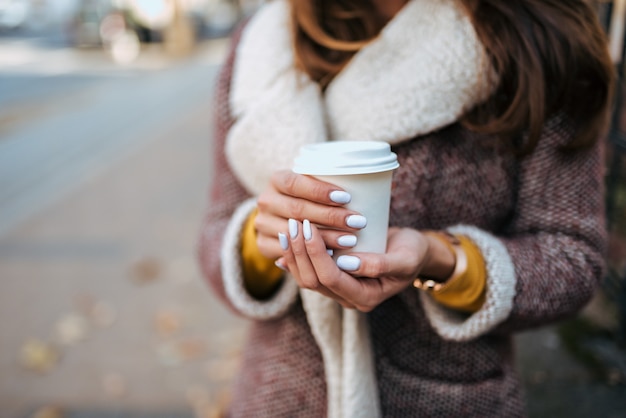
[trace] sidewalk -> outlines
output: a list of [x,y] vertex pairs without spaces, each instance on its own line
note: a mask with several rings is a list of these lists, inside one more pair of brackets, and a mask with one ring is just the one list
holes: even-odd
[[245,324],[232,316],[214,299],[198,273],[194,256],[195,243],[206,200],[210,169],[210,96],[203,105],[173,123],[169,129],[151,133],[155,136],[137,151],[86,182],[77,190],[0,239],[0,330],[0,416],[8,418],[26,417],[39,407],[57,405],[72,411],[101,411],[77,416],[126,417],[152,410],[159,418],[164,411],[191,416],[192,411],[217,407],[237,363],[238,347],[244,335]]

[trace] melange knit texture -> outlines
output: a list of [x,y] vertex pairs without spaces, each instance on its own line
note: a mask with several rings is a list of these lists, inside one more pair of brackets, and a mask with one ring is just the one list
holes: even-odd
[[[455,321],[461,324],[467,317],[430,304],[412,287],[386,301],[368,314],[382,417],[513,417],[525,415],[520,384],[514,368],[511,333],[556,321],[576,312],[588,301],[603,272],[605,240],[601,153],[600,144],[590,149],[566,154],[558,149],[575,135],[575,125],[564,116],[559,114],[545,128],[537,148],[530,156],[518,157],[489,138],[454,123],[393,145],[401,166],[394,174],[390,219],[390,225],[424,229],[466,228],[467,235],[492,255],[494,270],[511,277],[515,293],[495,328],[475,332],[454,328]],[[327,411],[326,386],[321,353],[312,335],[299,299],[268,320],[254,319],[244,349],[241,371],[234,385],[230,417],[325,417]],[[235,55],[233,51],[225,64],[217,85],[216,97],[215,165],[210,207],[201,234],[198,250],[203,272],[216,294],[238,314],[249,315],[228,296],[222,275],[222,242],[233,213],[251,196],[233,173],[224,156],[225,141],[233,122],[228,103]],[[488,265],[491,256],[484,254]]]

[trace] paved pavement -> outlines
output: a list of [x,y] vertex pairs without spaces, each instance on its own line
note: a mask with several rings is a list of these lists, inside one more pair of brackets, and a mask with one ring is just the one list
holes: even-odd
[[[217,69],[210,47],[188,62],[126,76],[115,74],[81,91],[89,100],[77,103],[71,100],[61,112],[43,113],[25,123],[14,123],[0,138],[0,152],[2,170],[12,170],[10,183],[3,177],[1,191],[16,186],[14,194],[6,194],[0,210],[6,222],[0,240],[0,417],[24,417],[40,407],[57,405],[87,416],[132,416],[133,411],[151,416],[183,416],[201,408],[207,415],[221,402],[222,392],[236,366],[238,346],[246,327],[216,302],[200,278],[194,258],[194,246],[206,200],[210,169],[211,91]],[[130,99],[123,92],[132,87],[148,111],[138,114],[151,122],[131,124],[137,114],[120,112]],[[55,93],[43,102],[47,106],[64,97]],[[44,166],[45,158],[57,160],[54,165]],[[89,124],[75,124],[87,116]]]
[[[74,67],[50,75],[38,55],[0,68],[0,85],[17,74],[50,77],[71,92],[52,86],[47,90],[35,89],[45,110],[24,115],[14,109],[32,104],[32,100],[0,102],[0,162],[0,170],[10,170],[11,182],[0,180],[0,219],[0,391],[0,418],[48,417],[83,418],[141,418],[214,417],[227,397],[227,388],[236,365],[246,325],[219,305],[202,282],[194,260],[194,245],[204,208],[211,167],[210,148],[210,92],[224,44],[212,44],[186,63],[171,64],[156,55],[123,70],[96,64],[102,57],[78,58]],[[520,369],[528,394],[531,417],[626,417],[626,386],[620,377],[596,376],[568,353],[554,326],[522,334],[517,340]],[[136,108],[135,99],[123,93],[132,89],[149,111],[129,116],[123,109]],[[52,52],[44,58],[60,69],[68,52]],[[46,138],[56,138],[54,151],[40,152]],[[89,120],[87,128],[74,129],[77,118]],[[29,82],[42,79],[24,77],[22,87],[28,91]],[[56,161],[54,166],[41,165],[44,156]],[[130,122],[141,115],[151,123]],[[79,153],[63,154],[81,144]],[[12,91],[16,98],[24,98],[17,89]],[[18,115],[12,119],[1,119],[6,114]],[[19,183],[13,194],[5,191]],[[70,173],[57,178],[57,172]]]

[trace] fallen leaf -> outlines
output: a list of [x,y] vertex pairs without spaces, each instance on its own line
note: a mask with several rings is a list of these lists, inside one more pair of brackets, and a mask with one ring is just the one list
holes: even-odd
[[622,382],[623,378],[621,373],[620,370],[616,369],[610,369],[607,374],[607,382],[610,386],[614,386],[619,384]]
[[194,418],[220,418],[225,417],[222,410],[219,406],[208,404],[204,404],[200,405],[194,406]]
[[66,416],[64,411],[62,407],[50,405],[49,406],[45,406],[38,409],[34,412],[31,418],[63,418]]
[[87,319],[82,315],[75,313],[70,313],[61,318],[55,325],[55,334],[58,342],[65,345],[73,345],[81,341],[86,339],[89,331],[89,325]]
[[94,324],[102,328],[107,328],[113,325],[117,318],[117,312],[114,306],[108,303],[101,301],[99,301],[94,304],[92,309],[90,313],[90,316]]
[[160,336],[165,337],[169,337],[181,328],[181,320],[180,315],[174,312],[170,311],[160,311],[155,314],[154,320],[154,324],[157,332]]
[[187,397],[191,404],[193,409],[195,418],[225,418],[227,415],[228,406],[231,400],[231,395],[229,390],[222,390],[215,396],[210,396],[206,389],[200,386],[193,386],[188,389],[187,393]]
[[121,375],[117,373],[108,373],[103,376],[102,381],[103,388],[105,393],[110,397],[119,398],[124,396],[127,392],[127,388],[126,379]]
[[74,304],[78,312],[79,312],[85,316],[90,316],[91,313],[96,302],[96,298],[92,294],[86,293],[80,293],[74,296]]
[[186,361],[194,360],[200,358],[206,354],[207,350],[207,344],[202,340],[195,338],[187,338],[189,339],[182,340],[177,343],[177,348],[180,354],[182,359]]
[[60,352],[52,345],[35,339],[31,339],[24,343],[20,350],[19,357],[20,363],[24,368],[41,373],[47,372],[58,364],[60,357]]
[[207,344],[203,340],[196,338],[187,338],[187,339],[176,341],[169,341],[157,345],[156,352],[158,360],[162,365],[169,366],[174,366],[181,363],[199,359],[205,355],[207,351]]
[[135,262],[131,267],[131,277],[135,283],[140,284],[146,284],[154,281],[160,276],[162,269],[160,262],[156,259],[151,257],[146,257]]
[[235,374],[238,368],[239,364],[239,358],[222,358],[208,362],[206,366],[207,375],[210,380],[218,382],[227,382],[231,380]]

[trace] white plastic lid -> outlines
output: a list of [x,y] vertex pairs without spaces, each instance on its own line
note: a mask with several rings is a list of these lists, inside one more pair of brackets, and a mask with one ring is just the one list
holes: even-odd
[[294,162],[293,171],[300,174],[315,175],[346,175],[376,173],[395,169],[399,167],[396,154],[391,151],[390,145],[384,142],[372,141],[334,141],[329,142],[310,144],[301,147],[299,153]]

